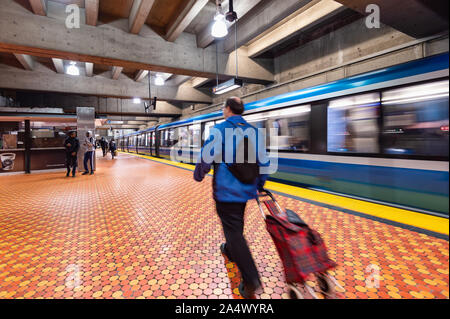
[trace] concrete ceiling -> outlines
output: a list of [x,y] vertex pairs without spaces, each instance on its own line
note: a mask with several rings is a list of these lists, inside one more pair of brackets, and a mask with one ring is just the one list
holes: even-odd
[[[211,104],[214,99],[210,90],[201,89],[215,83],[217,61],[219,80],[224,81],[235,75],[235,41],[232,23],[227,23],[231,33],[224,39],[216,42],[210,35],[213,18],[216,12],[215,0],[1,0],[0,8],[0,89],[58,94],[71,94],[95,97],[112,97],[122,99],[149,98],[148,71],[154,76],[161,73],[167,81],[164,87],[152,87],[152,95],[167,103],[169,110],[177,110],[169,105],[185,105],[190,103]],[[423,0],[372,0],[234,0],[234,6],[239,18],[237,43],[239,60],[239,75],[246,83],[269,84],[274,82],[274,58],[363,16],[367,2],[379,4],[382,10],[381,21],[408,34],[420,36],[439,31],[448,24],[448,14],[440,12],[442,6]],[[81,29],[68,29],[65,25],[67,14],[64,9],[70,4],[77,4],[81,9]],[[81,72],[79,77],[67,75],[65,71],[70,61],[74,61]],[[224,11],[228,11],[228,0],[222,2]],[[421,15],[415,24],[411,18]],[[409,9],[403,11],[402,5]]]

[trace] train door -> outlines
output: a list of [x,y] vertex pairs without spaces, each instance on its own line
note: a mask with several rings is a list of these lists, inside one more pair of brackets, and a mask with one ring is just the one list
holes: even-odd
[[159,130],[155,130],[154,135],[155,154],[156,157],[159,157],[160,155],[159,151],[160,145],[160,132]]
[[136,135],[135,138],[135,142],[136,154],[139,154],[139,135]]
[[149,139],[150,151],[150,155],[153,156],[154,156],[154,132],[150,132],[149,135]]

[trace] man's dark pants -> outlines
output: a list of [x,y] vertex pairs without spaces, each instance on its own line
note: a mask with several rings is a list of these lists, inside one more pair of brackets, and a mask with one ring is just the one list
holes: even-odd
[[87,173],[89,171],[88,166],[88,161],[90,161],[90,171],[92,174],[93,170],[93,156],[94,152],[93,151],[89,151],[84,154],[84,168]]
[[244,230],[244,218],[246,203],[225,203],[216,201],[216,206],[217,212],[221,220],[226,241],[226,251],[229,256],[237,265],[242,275],[242,278],[245,284],[257,288],[260,284],[259,274],[249,248],[243,234]]
[[75,175],[78,164],[77,160],[77,156],[72,156],[71,154],[67,154],[69,155],[66,155],[66,160],[67,174],[69,174],[72,167],[72,174]]

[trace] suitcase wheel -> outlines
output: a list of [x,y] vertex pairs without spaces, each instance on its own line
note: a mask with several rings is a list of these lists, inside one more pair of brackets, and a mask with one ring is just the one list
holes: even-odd
[[293,285],[289,285],[289,293],[290,299],[296,300],[299,299],[304,299],[304,297],[302,293],[298,288]]
[[331,276],[325,273],[320,273],[316,275],[318,284],[319,285],[320,293],[324,295],[325,298],[331,299],[335,299],[337,296],[336,288],[338,288],[342,290],[344,290],[335,279]]
[[318,297],[314,291],[315,290],[306,283],[302,285],[301,284],[301,288],[295,285],[290,284],[288,285],[289,289],[289,294],[291,299],[318,299]]

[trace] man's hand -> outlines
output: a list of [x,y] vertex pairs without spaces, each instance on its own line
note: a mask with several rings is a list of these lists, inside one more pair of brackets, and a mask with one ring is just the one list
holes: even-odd
[[74,152],[73,151],[72,156],[75,156],[76,154],[76,152]]
[[69,142],[67,145],[68,148],[72,146]]

